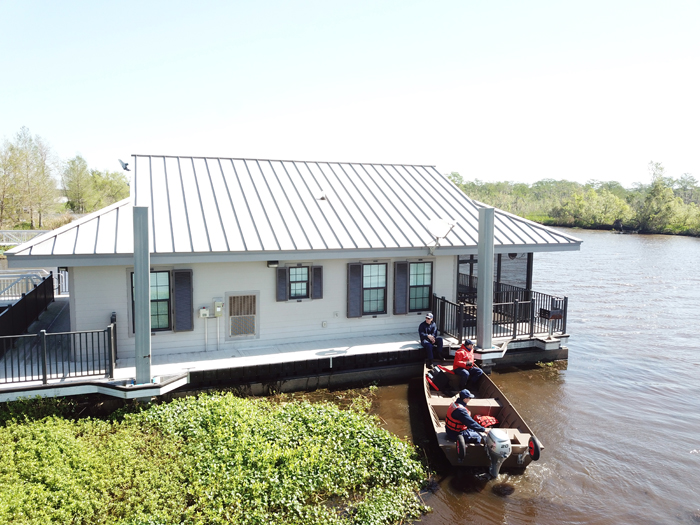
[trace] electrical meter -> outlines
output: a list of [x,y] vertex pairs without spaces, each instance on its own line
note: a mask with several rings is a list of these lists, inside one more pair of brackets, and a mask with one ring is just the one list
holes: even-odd
[[214,317],[221,317],[223,314],[223,310],[224,304],[223,302],[215,301],[214,304]]

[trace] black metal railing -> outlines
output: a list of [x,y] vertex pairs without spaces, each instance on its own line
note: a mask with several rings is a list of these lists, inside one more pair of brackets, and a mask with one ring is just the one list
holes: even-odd
[[38,334],[31,334],[8,336],[0,336],[0,383],[16,383],[34,381],[42,381],[45,385],[50,380],[104,375],[113,379],[116,357],[116,326],[113,322],[104,330],[57,333],[47,333],[44,329]]
[[[538,293],[538,297],[533,297],[528,301],[522,301],[515,299],[511,302],[493,302],[492,337],[509,337],[513,339],[520,337],[527,337],[532,338],[535,334],[552,333],[566,333],[566,314],[568,303],[567,298],[556,298]],[[468,303],[454,303],[444,298],[433,294],[433,310],[436,316],[436,322],[441,333],[457,339],[460,344],[466,339],[476,339],[477,311],[476,305]],[[548,311],[557,310],[562,310],[562,319],[547,319],[540,316],[541,308]],[[539,306],[546,304],[545,300],[549,300],[547,306]],[[530,292],[534,295],[538,292]]]
[[[566,333],[568,298],[555,296],[503,283],[494,282],[493,305],[503,305],[498,309],[494,308],[494,314],[502,314],[512,317],[517,314],[519,322],[533,323],[532,333],[548,332],[549,328],[549,321],[540,318],[539,313],[542,309],[547,310],[561,309],[563,313],[562,319],[551,319],[553,333]],[[458,303],[476,304],[478,279],[474,276],[460,273],[458,280]],[[520,306],[505,306],[509,304],[513,305],[517,302]],[[525,335],[522,330],[518,330],[520,335]]]
[[15,303],[7,307],[0,315],[0,336],[7,336],[23,334],[27,329],[40,315],[54,299],[53,276],[51,273],[39,284],[34,286],[32,290],[27,293],[23,293],[21,298]]

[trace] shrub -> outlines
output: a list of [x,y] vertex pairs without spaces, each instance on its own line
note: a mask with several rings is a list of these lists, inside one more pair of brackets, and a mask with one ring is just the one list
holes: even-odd
[[289,402],[273,403],[265,399],[242,399],[230,393],[188,397],[133,413],[122,411],[112,420],[79,419],[71,420],[54,415],[40,419],[28,417],[26,413],[41,414],[40,409],[16,408],[0,430],[0,522],[27,523],[86,523],[165,524],[176,523],[307,524],[398,523],[418,516],[427,509],[418,502],[416,494],[426,476],[412,446],[379,427],[377,419],[363,412],[363,403],[344,409],[328,403]]

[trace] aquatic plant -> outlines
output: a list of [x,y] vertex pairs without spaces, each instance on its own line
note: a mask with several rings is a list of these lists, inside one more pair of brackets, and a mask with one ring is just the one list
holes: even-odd
[[380,427],[374,417],[365,413],[361,403],[344,410],[330,403],[278,402],[219,393],[183,398],[109,421],[91,419],[67,420],[53,415],[42,420],[8,421],[0,431],[0,522],[27,523],[81,523],[288,524],[398,524],[426,512],[416,495],[426,476],[413,447]]

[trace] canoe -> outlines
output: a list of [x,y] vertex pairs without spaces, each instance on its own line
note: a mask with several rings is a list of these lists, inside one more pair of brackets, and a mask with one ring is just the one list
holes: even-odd
[[[465,444],[462,451],[458,450],[457,443],[446,438],[445,419],[448,407],[458,396],[449,396],[435,390],[426,379],[430,368],[426,365],[423,372],[423,379],[426,402],[439,447],[452,465],[475,467],[482,466],[491,467],[491,477],[496,477],[500,469],[524,469],[534,460],[538,460],[544,447],[512,404],[494,383],[488,375],[482,374],[477,383],[470,391],[476,397],[467,401],[467,407],[472,415],[486,415],[495,417],[499,422],[492,428],[497,430],[489,433],[490,439],[484,439],[481,444]],[[453,374],[448,374],[451,390],[457,392],[459,377]],[[504,449],[511,448],[508,457],[495,458],[496,446]],[[439,365],[448,371],[452,371],[452,365]],[[506,447],[505,440],[510,443],[510,447]]]

